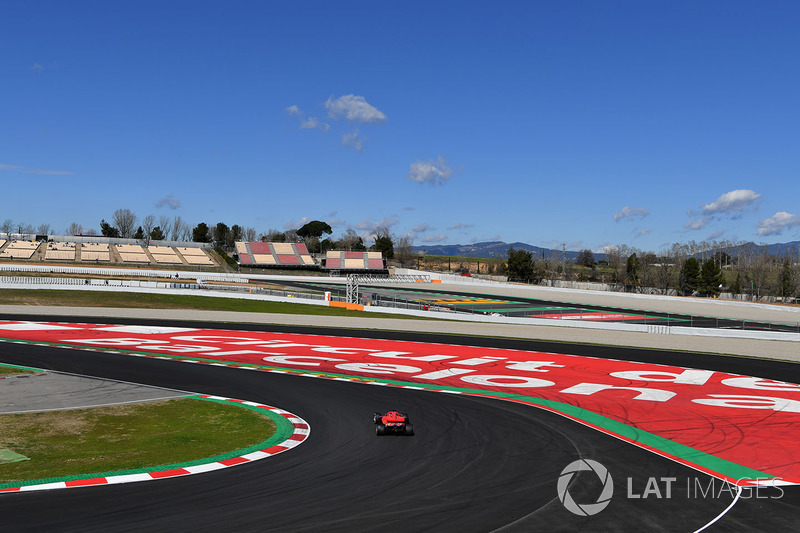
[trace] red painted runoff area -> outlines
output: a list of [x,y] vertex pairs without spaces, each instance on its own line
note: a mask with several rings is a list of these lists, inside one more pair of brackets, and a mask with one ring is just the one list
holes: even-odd
[[466,394],[478,394],[531,404],[563,415],[587,425],[726,480],[744,484],[749,480],[771,478],[773,482],[800,484],[800,465],[795,454],[800,437],[800,385],[720,372],[564,354],[412,342],[279,333],[165,327],[0,321],[0,340],[46,343],[60,346],[194,360],[207,363],[245,365],[269,370],[382,383],[391,386],[408,386]]

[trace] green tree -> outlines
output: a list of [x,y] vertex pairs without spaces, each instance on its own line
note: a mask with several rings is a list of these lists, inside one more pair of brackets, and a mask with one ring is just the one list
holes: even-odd
[[231,232],[230,228],[223,222],[218,222],[214,229],[214,242],[216,247],[222,247],[226,246],[228,240]]
[[724,285],[724,275],[715,258],[708,258],[702,265],[697,285],[697,290],[710,296],[717,296],[720,294],[722,285]]
[[596,264],[594,256],[592,251],[588,249],[584,249],[579,252],[576,260],[576,264],[591,268]]
[[734,283],[731,285],[730,290],[733,293],[734,297],[742,293],[742,286],[741,273],[737,271],[736,277]]
[[389,232],[388,228],[378,228],[373,236],[375,241],[369,250],[381,252],[385,259],[392,259],[394,256],[394,242]]
[[629,282],[637,286],[640,282],[640,277],[641,273],[640,268],[640,262],[638,257],[636,253],[632,253],[627,259],[626,268],[627,277]]
[[163,231],[160,226],[155,226],[151,231],[151,240],[158,241],[165,240],[165,236]]
[[192,241],[206,243],[210,242],[209,231],[208,225],[204,222],[200,222],[192,231]]
[[507,270],[509,278],[521,281],[527,282],[531,281],[534,276],[534,264],[531,252],[523,250],[514,250],[512,246],[508,252]]
[[791,297],[797,292],[797,282],[791,262],[787,259],[785,259],[782,264],[781,270],[779,274],[779,296],[786,298]]
[[102,235],[106,237],[113,238],[119,238],[119,232],[116,228],[112,226],[103,219],[100,224],[101,230]]
[[233,225],[231,228],[231,247],[235,241],[242,241],[245,232],[244,228],[238,225]]
[[145,237],[144,231],[142,227],[143,226],[139,226],[133,236],[133,238],[139,240],[143,240]]
[[698,279],[700,275],[700,262],[695,258],[690,256],[684,263],[679,275],[679,286],[681,290],[690,295],[697,289]]
[[361,237],[352,228],[348,228],[343,236],[336,242],[336,246],[340,247],[340,249],[348,251],[366,251],[366,248]]
[[322,238],[323,233],[328,235],[332,234],[332,228],[325,222],[315,220],[309,222],[297,230],[297,235],[303,239],[310,237]]

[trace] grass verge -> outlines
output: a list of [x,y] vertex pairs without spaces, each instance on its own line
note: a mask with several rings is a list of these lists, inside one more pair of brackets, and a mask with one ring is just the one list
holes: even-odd
[[0,484],[36,479],[66,477],[101,472],[128,470],[195,461],[242,449],[264,442],[276,433],[276,424],[271,418],[240,406],[187,398],[87,409],[0,416],[0,449],[8,449],[30,460],[0,464]]
[[80,291],[64,290],[48,290],[2,289],[0,293],[0,305],[61,306],[88,307],[110,307],[156,309],[184,309],[218,311],[247,312],[308,315],[432,320],[428,318],[403,315],[376,313],[367,313],[334,307],[277,302],[181,295],[169,295],[122,292]]
[[25,374],[32,374],[39,373],[35,370],[29,369],[21,367],[13,366],[9,366],[0,364],[0,376],[16,375]]

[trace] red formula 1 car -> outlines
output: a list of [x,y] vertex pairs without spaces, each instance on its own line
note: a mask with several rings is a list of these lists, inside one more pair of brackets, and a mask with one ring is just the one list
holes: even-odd
[[373,421],[376,425],[376,433],[379,437],[387,434],[413,436],[414,430],[409,418],[408,414],[395,411],[390,411],[384,414],[377,412],[374,413]]

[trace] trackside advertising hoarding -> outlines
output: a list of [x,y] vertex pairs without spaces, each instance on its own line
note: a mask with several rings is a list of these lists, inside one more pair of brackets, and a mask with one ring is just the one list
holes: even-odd
[[800,463],[794,454],[800,438],[800,385],[714,371],[564,354],[386,340],[277,333],[164,327],[0,321],[1,340],[43,343],[72,348],[98,350],[255,367],[260,369],[335,378],[345,378],[382,384],[497,397],[547,409],[730,482],[742,485],[762,483],[779,484],[800,484]]

